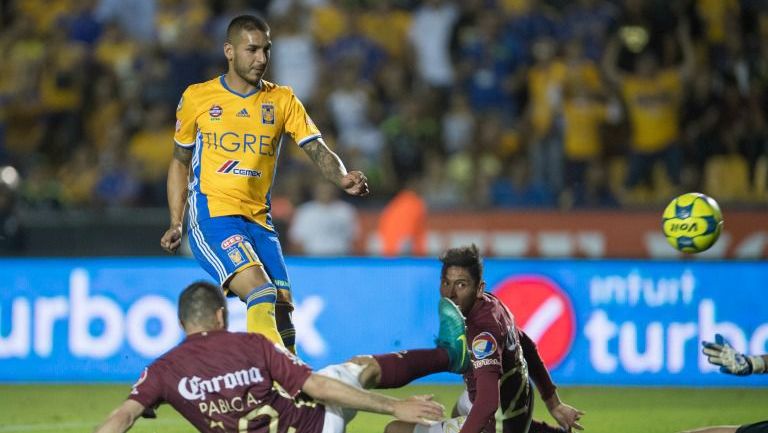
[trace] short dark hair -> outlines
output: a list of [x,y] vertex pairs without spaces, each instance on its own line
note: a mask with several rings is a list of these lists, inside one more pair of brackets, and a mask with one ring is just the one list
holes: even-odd
[[239,35],[242,30],[252,31],[253,30],[258,30],[267,34],[270,32],[270,28],[267,22],[261,17],[254,15],[241,15],[233,18],[228,26],[226,36],[226,42],[232,43],[234,37]]
[[453,248],[449,249],[442,254],[439,258],[442,263],[441,277],[445,276],[447,268],[452,266],[459,267],[466,269],[475,280],[475,283],[479,283],[482,281],[483,267],[482,259],[476,244],[470,244],[472,245]]
[[191,284],[184,289],[179,297],[178,306],[178,313],[179,319],[186,327],[186,324],[193,324],[213,327],[216,323],[216,312],[221,309],[226,307],[226,301],[222,291],[218,286],[205,281],[198,281]]

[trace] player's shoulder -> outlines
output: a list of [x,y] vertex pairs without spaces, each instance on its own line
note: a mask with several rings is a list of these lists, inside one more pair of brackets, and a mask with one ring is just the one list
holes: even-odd
[[202,82],[191,84],[185,89],[184,94],[185,97],[194,97],[203,94],[212,90],[216,88],[220,85],[221,77],[222,76],[218,76],[209,80]]
[[265,80],[262,80],[261,89],[264,92],[275,96],[281,98],[290,98],[294,96],[294,92],[292,87],[279,84]]
[[478,299],[477,304],[467,319],[467,323],[468,333],[475,334],[479,334],[484,332],[491,333],[498,337],[505,332],[508,327],[506,323],[510,314],[500,300],[491,294],[485,293],[482,298]]

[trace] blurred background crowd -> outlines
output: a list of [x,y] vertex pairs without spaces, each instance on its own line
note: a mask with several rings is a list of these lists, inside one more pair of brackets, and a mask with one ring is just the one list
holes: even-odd
[[[272,25],[273,53],[268,79],[293,88],[331,145],[351,167],[362,170],[369,176],[374,195],[362,205],[379,207],[404,188],[417,192],[431,209],[655,207],[678,192],[699,190],[730,204],[754,208],[768,203],[768,3],[757,0],[464,0],[387,1],[383,0],[48,0],[0,0],[0,163],[14,167],[3,183],[17,185],[18,203],[26,208],[164,207],[165,175],[173,145],[174,109],[185,86],[226,72],[222,46],[228,20],[242,13],[259,13]],[[312,197],[317,174],[308,157],[285,139],[274,194],[275,213],[287,213]],[[334,192],[318,191],[318,199],[332,201]]]

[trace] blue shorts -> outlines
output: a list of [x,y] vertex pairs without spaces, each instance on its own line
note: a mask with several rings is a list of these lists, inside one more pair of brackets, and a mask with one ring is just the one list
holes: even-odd
[[202,267],[225,288],[230,280],[237,272],[252,266],[263,266],[268,276],[277,289],[290,290],[290,285],[282,252],[277,233],[239,216],[221,216],[191,222],[189,229],[189,243],[194,256]]

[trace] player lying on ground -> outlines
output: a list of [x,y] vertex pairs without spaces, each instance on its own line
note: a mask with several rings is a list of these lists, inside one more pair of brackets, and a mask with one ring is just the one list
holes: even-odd
[[[316,373],[280,345],[270,341],[260,334],[228,333],[226,303],[220,288],[208,283],[198,282],[187,287],[179,297],[179,319],[187,336],[185,340],[147,367],[133,388],[127,400],[118,407],[95,432],[100,433],[126,432],[139,416],[152,410],[162,403],[168,403],[201,432],[280,433],[296,432],[307,433],[341,433],[356,410],[390,414],[405,422],[428,424],[443,418],[443,407],[426,396],[412,397],[406,401],[363,390],[357,377],[363,367],[353,363],[332,365]],[[441,326],[441,330],[460,330],[458,334],[438,336],[438,340],[454,340],[460,337],[464,323],[460,320],[457,324]],[[294,397],[303,392],[314,400],[298,400]]]
[[[722,335],[716,333],[715,342],[703,342],[703,347],[702,352],[708,357],[708,361],[714,365],[720,366],[720,371],[727,374],[743,376],[754,374],[763,374],[768,373],[766,366],[768,362],[768,354],[750,356],[737,352]],[[751,424],[739,425],[704,427],[682,433],[768,433],[768,420]]]
[[[387,433],[435,433],[459,431],[463,433],[496,432],[497,421],[501,423],[504,433],[569,431],[573,428],[582,429],[579,420],[584,413],[562,402],[533,341],[515,325],[513,315],[496,297],[484,291],[485,283],[482,278],[482,263],[476,246],[449,249],[440,259],[442,263],[440,294],[444,297],[440,305],[441,318],[451,315],[451,300],[466,317],[466,336],[461,342],[466,354],[466,342],[471,341],[470,359],[458,360],[462,357],[451,356],[455,350],[436,349],[407,351],[390,354],[354,358],[352,361],[365,366],[360,378],[365,388],[394,388],[403,386],[415,379],[432,373],[444,371],[463,372],[467,390],[457,405],[453,419],[427,427],[401,421],[394,421],[387,426]],[[551,415],[563,427],[557,428],[532,420],[533,396],[529,379],[529,371]],[[451,321],[441,320],[441,328]]]

